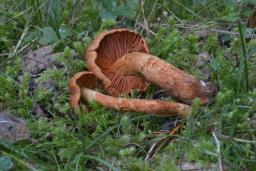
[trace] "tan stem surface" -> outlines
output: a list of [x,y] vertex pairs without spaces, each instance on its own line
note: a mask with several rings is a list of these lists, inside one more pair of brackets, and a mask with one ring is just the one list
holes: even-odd
[[157,57],[149,54],[137,52],[132,52],[134,53],[129,53],[125,55],[119,59],[113,64],[112,69],[116,71],[121,74],[125,74],[129,75],[133,74],[140,73],[144,75],[146,79],[152,82],[169,91],[171,95],[185,102],[189,103],[196,98],[200,98],[202,105],[210,102],[214,96],[215,91],[212,87],[208,86],[202,81],[193,76],[188,74],[172,65]]
[[191,110],[191,108],[187,105],[175,102],[155,100],[134,99],[130,99],[118,97],[114,97],[106,95],[100,93],[87,88],[82,88],[81,93],[81,98],[85,101],[95,101],[100,104],[106,107],[122,111],[141,112],[149,113],[153,114],[162,115],[173,115],[177,114],[181,117],[187,117]]

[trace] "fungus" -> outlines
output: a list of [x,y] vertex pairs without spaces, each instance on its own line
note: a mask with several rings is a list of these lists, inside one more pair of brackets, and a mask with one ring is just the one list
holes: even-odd
[[84,72],[79,72],[77,73],[70,79],[69,84],[69,89],[70,99],[69,97],[70,102],[70,106],[74,109],[79,107],[79,103],[82,102],[81,95],[81,87],[85,87],[89,89],[94,89],[98,87],[99,87],[96,77],[91,73],[86,71],[82,71]]
[[122,111],[129,111],[138,112],[153,113],[159,115],[172,115],[177,114],[181,117],[186,117],[192,109],[189,106],[181,103],[169,101],[154,100],[138,99],[132,99],[117,97],[108,96],[93,90],[95,88],[97,88],[97,80],[92,72],[79,72],[73,76],[69,82],[70,100],[71,107],[75,109],[75,108],[79,107],[80,102],[86,103],[87,102],[94,101],[106,107]]
[[168,91],[170,95],[175,97],[179,100],[186,103],[191,103],[195,98],[199,98],[202,104],[206,104],[211,102],[217,91],[216,87],[211,83],[207,83],[198,79],[195,77],[179,69],[155,56],[149,54],[149,51],[146,42],[139,35],[132,31],[125,29],[115,29],[101,33],[96,37],[87,51],[86,55],[88,68],[94,73],[97,78],[101,80],[108,93],[112,95],[116,95],[131,91],[133,89],[144,90],[150,85],[146,80],[154,83]]
[[87,50],[86,57],[87,55],[87,65],[88,69],[94,73],[98,79],[102,81],[103,86],[108,93],[109,94],[115,96],[122,94],[131,92],[131,90],[135,90],[143,92],[147,89],[150,84],[142,75],[128,75],[118,74],[116,71],[112,70],[112,65],[120,58],[127,53],[134,52],[149,53],[148,47],[146,42],[141,36],[134,32],[127,29],[112,29],[114,30],[107,31],[102,33],[96,37]]

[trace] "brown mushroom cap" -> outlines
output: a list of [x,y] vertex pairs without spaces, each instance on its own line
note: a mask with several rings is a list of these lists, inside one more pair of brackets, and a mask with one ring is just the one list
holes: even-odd
[[95,77],[93,73],[84,71],[85,72],[81,72],[77,73],[70,79],[69,84],[70,102],[70,106],[75,109],[75,108],[79,107],[79,104],[81,100],[81,87],[85,87],[88,88],[93,89],[97,87],[98,87],[97,79]]
[[134,32],[127,29],[111,29],[113,30],[106,31],[98,35],[93,41],[90,46],[87,50],[86,55],[88,69],[93,72],[98,79],[102,81],[104,87],[108,93],[108,94],[116,96],[120,94],[132,92],[130,90],[146,91],[150,83],[144,79],[144,76],[140,75],[127,75],[121,74],[111,68],[115,61],[116,61],[124,55],[131,52],[136,52],[149,53],[148,47],[145,41],[141,36]]

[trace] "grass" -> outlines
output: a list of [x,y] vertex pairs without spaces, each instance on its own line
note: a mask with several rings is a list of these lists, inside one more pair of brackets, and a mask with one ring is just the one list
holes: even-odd
[[[114,0],[104,4],[99,1],[73,1],[69,0],[61,1],[22,0],[19,4],[12,0],[1,0],[0,8],[0,111],[7,111],[26,120],[32,139],[10,144],[1,139],[0,144],[0,158],[8,156],[13,164],[13,170],[161,170],[180,170],[179,164],[186,162],[198,164],[205,168],[215,166],[216,170],[255,170],[256,160],[256,129],[255,124],[256,98],[256,53],[255,49],[256,41],[254,36],[247,40],[243,30],[247,17],[252,11],[249,4],[239,4],[228,2],[222,0],[198,2],[186,0],[170,2],[166,0],[145,1],[143,8],[138,0],[126,1]],[[69,98],[67,84],[73,74],[86,69],[84,58],[84,53],[93,37],[99,32],[115,27],[127,27],[142,32],[149,45],[151,53],[204,80],[207,76],[206,72],[210,73],[210,80],[218,85],[220,90],[212,104],[204,106],[199,106],[196,100],[193,105],[193,113],[187,120],[178,120],[182,128],[178,134],[174,135],[163,134],[157,135],[152,133],[159,130],[171,117],[158,117],[139,113],[119,112],[105,108],[95,103],[90,104],[92,111],[88,112],[85,106],[83,111],[71,111],[68,101]],[[49,44],[54,47],[54,52],[62,52],[55,60],[59,67],[47,69],[36,76],[35,83],[42,85],[51,80],[51,87],[40,86],[32,91],[30,87],[33,77],[27,73],[22,73],[22,58],[30,50],[35,50]],[[238,34],[226,34],[209,31],[206,37],[201,38],[197,31],[193,29],[186,30],[181,28],[182,24],[197,25],[211,29],[220,30],[229,30]],[[34,109],[36,104],[40,105],[47,117],[36,118]],[[153,158],[145,160],[154,143],[156,146]],[[157,86],[151,86],[147,93],[149,99],[156,90]],[[139,26],[145,22],[149,24],[151,33]],[[209,56],[204,63],[199,56],[204,52]],[[116,3],[118,10],[117,14],[111,10]],[[139,93],[134,93],[133,97],[140,97]],[[225,39],[227,43],[223,45],[220,41]],[[144,8],[143,14],[140,9]]]
[[243,74],[245,78],[245,81],[246,91],[250,90],[249,89],[249,84],[248,71],[247,58],[245,44],[245,39],[243,34],[242,27],[240,22],[238,22],[238,26],[240,37],[241,46],[243,59],[239,61],[243,61],[244,74]]

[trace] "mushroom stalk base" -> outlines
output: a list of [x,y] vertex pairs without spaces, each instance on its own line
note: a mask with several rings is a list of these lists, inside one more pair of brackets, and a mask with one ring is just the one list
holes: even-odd
[[138,112],[142,112],[154,114],[159,115],[178,115],[183,118],[187,117],[191,110],[191,108],[187,105],[175,102],[155,100],[133,99],[122,98],[114,97],[106,95],[100,93],[87,88],[82,88],[81,92],[81,96],[83,100],[88,101],[95,101],[100,104],[106,107],[122,111]]
[[216,93],[216,88],[212,85],[207,84],[193,76],[188,74],[172,65],[157,57],[149,54],[136,52],[126,54],[115,62],[112,66],[112,70],[116,71],[121,74],[128,75],[133,75],[139,73],[145,76],[146,79],[158,85],[166,90],[173,96],[182,101],[186,103],[190,103],[196,98],[200,98],[201,104],[205,104],[211,102]]

